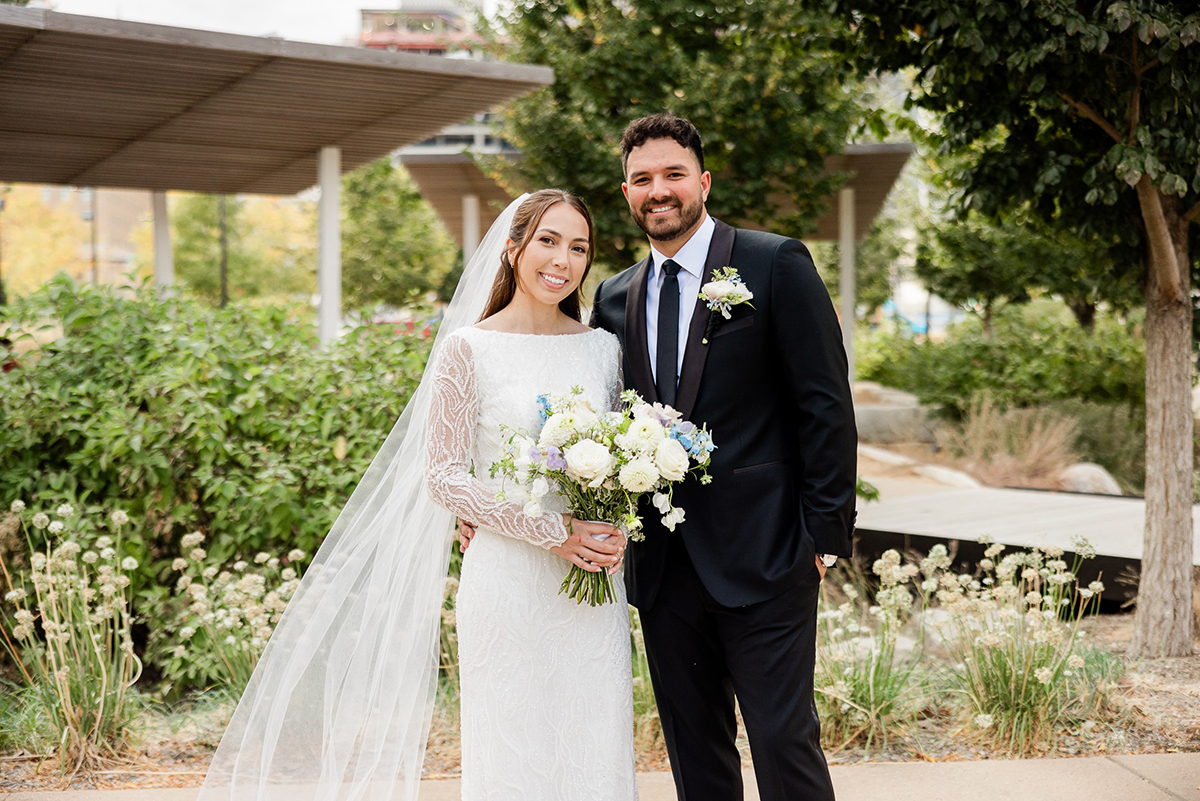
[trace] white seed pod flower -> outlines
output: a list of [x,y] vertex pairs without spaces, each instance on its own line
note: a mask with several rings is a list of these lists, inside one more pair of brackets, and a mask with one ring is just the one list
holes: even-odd
[[233,566],[233,570],[237,572],[242,572],[248,567],[248,563],[244,560],[237,560]]
[[48,524],[48,531],[52,534],[58,534],[62,532],[65,527],[63,522],[59,521],[54,521]]
[[214,566],[209,566],[202,571],[202,576],[207,580],[212,580],[216,576],[218,572],[218,568]]
[[195,548],[190,551],[188,557],[194,561],[200,561],[206,558],[207,554],[204,548]]
[[50,523],[49,517],[44,513],[39,512],[33,516],[31,522],[34,527],[40,530],[46,528]]
[[1035,670],[1035,677],[1041,684],[1050,684],[1054,677],[1054,669],[1049,667],[1045,667]]
[[204,537],[203,533],[196,531],[183,536],[181,543],[182,548],[189,549],[199,545],[204,541]]
[[19,499],[13,501],[10,506],[10,511],[14,513],[19,513],[23,511],[26,507],[25,502]]
[[984,729],[990,728],[994,723],[994,719],[992,715],[986,714],[980,714],[974,717],[974,722],[977,727]]
[[196,632],[196,629],[190,626],[186,626],[180,629],[179,633],[180,639],[187,640],[194,636]]
[[35,571],[39,571],[44,570],[47,564],[47,558],[44,553],[34,553],[31,559],[31,565]]
[[224,641],[226,644],[231,646],[236,645],[237,641],[236,637],[233,634],[226,636]]
[[184,645],[179,645],[174,648],[172,653],[175,658],[179,658],[183,657],[186,653],[186,649]]
[[1083,657],[1077,654],[1072,654],[1068,659],[1068,666],[1076,670],[1084,668],[1085,663]]
[[113,540],[107,536],[101,536],[95,541],[94,547],[101,549],[109,547],[113,545]]
[[129,518],[126,512],[118,509],[113,511],[110,516],[110,519],[113,525],[120,526],[127,524],[129,522]]
[[1097,594],[1103,593],[1105,588],[1104,584],[1100,581],[1097,580],[1092,582],[1088,585],[1088,589]]
[[287,581],[291,581],[297,579],[297,574],[295,570],[290,567],[286,567],[281,572],[281,576],[282,580]]
[[99,555],[102,559],[109,560],[115,558],[116,554],[115,550],[111,547],[106,547],[101,550]]
[[99,555],[94,551],[89,550],[89,551],[84,552],[81,558],[85,563],[90,564],[94,564],[98,561]]
[[5,600],[9,602],[14,602],[22,599],[26,597],[26,591],[20,587],[9,592],[5,596]]
[[263,564],[269,561],[271,557],[270,554],[263,552],[258,552],[254,558],[254,562],[258,564]]
[[186,559],[180,557],[174,559],[172,563],[172,569],[178,571],[182,571],[186,569],[188,563]]
[[131,556],[126,556],[121,562],[121,566],[123,570],[131,571],[137,569],[139,565],[137,559]]

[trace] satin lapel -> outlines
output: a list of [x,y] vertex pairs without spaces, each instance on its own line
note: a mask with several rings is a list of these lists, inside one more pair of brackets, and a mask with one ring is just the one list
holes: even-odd
[[[696,401],[709,346],[703,343],[704,335],[710,314],[707,305],[697,297],[689,329],[687,343],[679,380],[676,408],[685,419],[689,419]],[[716,227],[711,240],[701,284],[709,283],[715,270],[729,265],[735,236],[735,228],[715,220]]]
[[631,371],[632,388],[637,390],[648,402],[655,402],[657,398],[649,356],[646,322],[647,277],[649,272],[650,258],[648,257],[636,267],[627,294],[625,316],[627,356]]

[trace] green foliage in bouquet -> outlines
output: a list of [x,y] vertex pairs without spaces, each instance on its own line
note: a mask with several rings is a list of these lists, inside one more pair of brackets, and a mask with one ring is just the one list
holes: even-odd
[[[307,311],[234,305],[222,310],[181,298],[159,298],[149,286],[134,290],[80,287],[63,277],[11,307],[9,337],[19,344],[42,341],[22,356],[19,367],[0,376],[0,503],[22,498],[48,502],[71,498],[120,506],[140,522],[128,541],[134,553],[155,564],[163,579],[181,536],[198,529],[206,534],[210,556],[222,564],[240,553],[285,552],[293,547],[314,552],[417,385],[429,353],[432,332],[428,326],[365,325],[348,331],[332,347],[319,348]],[[133,576],[135,593],[155,577],[145,569]]]

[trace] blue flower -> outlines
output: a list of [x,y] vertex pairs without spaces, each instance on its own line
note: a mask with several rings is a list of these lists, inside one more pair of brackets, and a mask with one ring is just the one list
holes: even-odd
[[550,415],[550,403],[547,395],[542,394],[537,397],[537,401],[539,405],[539,414],[540,418],[543,423],[547,420]]

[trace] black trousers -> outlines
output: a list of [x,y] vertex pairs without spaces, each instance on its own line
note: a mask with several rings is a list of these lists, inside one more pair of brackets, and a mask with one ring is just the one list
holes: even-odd
[[834,793],[819,737],[819,723],[813,697],[817,597],[821,577],[815,566],[796,586],[765,602],[736,608],[722,607],[705,590],[678,535],[672,533],[662,582],[653,607],[640,611],[652,679],[679,801],[743,801],[740,759],[736,744],[735,694],[747,731],[761,801],[833,801]]

